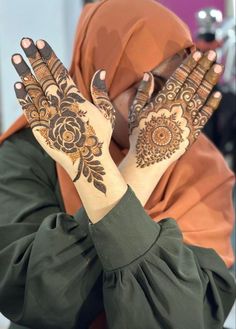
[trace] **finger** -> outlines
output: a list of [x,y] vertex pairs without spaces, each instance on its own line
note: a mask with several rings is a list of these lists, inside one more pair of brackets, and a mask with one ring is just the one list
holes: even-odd
[[194,140],[197,138],[200,133],[200,132],[204,127],[214,112],[218,107],[220,103],[222,98],[222,94],[218,91],[216,92],[214,92],[209,98],[205,106],[203,106],[201,110],[198,112],[193,121],[194,133]]
[[31,98],[31,99],[37,108],[39,107],[39,103],[41,98],[46,99],[42,90],[39,84],[31,72],[30,68],[29,67],[21,56],[20,54],[14,54],[12,57],[12,62],[17,72],[21,78],[27,92]]
[[149,73],[145,73],[143,79],[140,84],[138,88],[137,92],[132,105],[131,107],[135,107],[137,111],[140,111],[146,104],[150,99],[154,89],[154,78],[151,72],[147,72]]
[[77,90],[73,92],[78,92],[77,88],[74,83],[67,70],[62,63],[58,58],[53,50],[49,44],[44,40],[38,40],[36,44],[37,48],[48,67],[51,73],[57,84],[64,93],[66,94],[70,91],[71,93],[71,89],[76,89]]
[[37,48],[31,39],[27,38],[23,38],[21,42],[22,49],[23,49],[30,63],[31,64],[36,77],[46,96],[51,95],[57,95],[58,89],[58,87],[49,69],[46,64],[43,60]]
[[[50,108],[49,103],[46,97],[45,96],[43,91],[38,82],[33,75],[30,70],[30,69],[23,59],[19,54],[15,54],[12,58],[12,62],[22,80],[24,87],[32,102],[37,109],[41,119],[41,121],[47,120],[49,117],[49,110]],[[55,113],[56,109],[50,109],[54,111]]]
[[202,81],[202,82],[197,91],[197,93],[202,101],[205,103],[213,88],[218,82],[223,72],[223,66],[218,64],[215,64],[207,73]]
[[188,106],[188,110],[198,111],[205,103],[215,85],[218,83],[223,72],[223,66],[215,63],[207,73],[201,83],[196,93],[190,101],[189,100]]
[[193,96],[196,92],[202,81],[204,77],[209,70],[213,64],[216,58],[216,52],[212,50],[210,50],[210,51],[203,55],[196,66],[189,75],[183,85],[177,96],[177,97],[186,101],[186,102],[190,101]]
[[207,116],[208,120],[210,118],[214,111],[218,108],[222,98],[222,94],[218,91],[216,92],[214,92],[209,98],[205,106],[204,105],[200,111],[199,110],[199,115],[202,116]]
[[172,75],[167,81],[164,87],[158,94],[156,97],[156,102],[162,102],[174,100],[179,92],[185,81],[189,75],[191,73],[198,63],[198,62],[202,56],[201,52],[197,51],[192,54],[189,55],[184,61],[175,71]]
[[154,78],[151,72],[146,72],[148,73],[145,73],[141,82],[139,85],[136,95],[130,108],[129,115],[128,114],[129,130],[130,134],[135,127],[139,125],[139,121],[138,118],[141,113],[145,111],[144,107],[148,102],[150,99],[154,89]]
[[39,114],[37,109],[33,103],[24,86],[21,82],[17,82],[14,86],[16,96],[22,108],[24,114],[31,128],[33,128],[40,125],[40,119]]
[[114,128],[115,122],[115,110],[109,98],[108,93],[106,88],[105,79],[106,72],[103,70],[98,70],[94,75],[91,82],[90,89],[93,101],[100,111],[104,116],[107,119],[111,122],[112,126],[112,128]]

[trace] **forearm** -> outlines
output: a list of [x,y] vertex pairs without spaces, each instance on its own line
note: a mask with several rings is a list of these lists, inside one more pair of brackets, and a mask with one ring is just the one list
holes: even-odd
[[104,169],[105,174],[103,177],[103,183],[106,187],[106,195],[94,187],[93,182],[89,183],[85,177],[81,176],[79,180],[75,182],[75,186],[79,194],[84,207],[92,223],[95,223],[101,220],[120,200],[127,190],[127,184],[121,174],[119,170],[109,154],[104,154],[100,160],[101,163]]
[[119,165],[119,170],[126,182],[132,189],[143,206],[145,205],[153,191],[156,186],[167,169],[171,165],[171,161],[163,161],[157,165],[148,167],[144,168],[137,167],[134,155],[129,152]]

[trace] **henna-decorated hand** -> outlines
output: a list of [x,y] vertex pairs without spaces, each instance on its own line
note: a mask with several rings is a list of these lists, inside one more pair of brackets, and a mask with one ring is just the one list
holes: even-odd
[[42,40],[38,41],[36,46],[31,39],[23,39],[21,45],[32,66],[35,76],[32,73],[30,69],[21,56],[18,54],[13,55],[12,62],[21,78],[23,83],[15,83],[15,89],[16,95],[22,107],[23,111],[35,137],[48,154],[57,162],[63,166],[75,183],[82,175],[99,190],[106,194],[106,188],[103,182],[103,176],[106,174],[101,160],[109,154],[109,145],[115,121],[115,111],[109,100],[105,84],[105,71],[100,70],[95,73],[91,83],[91,93],[97,104],[99,104],[99,110],[81,95],[67,71],[48,44]]
[[152,96],[154,84],[154,80],[153,76],[150,72],[145,74],[144,78],[140,84],[129,114],[130,154],[136,157],[136,166],[143,168],[164,161],[171,163],[184,154],[197,138],[214,111],[219,105],[221,98],[220,92],[211,93],[212,89],[219,79],[223,71],[222,65],[214,64],[216,57],[215,51],[210,51],[203,55],[199,52],[190,55],[168,80],[162,90],[156,95]]

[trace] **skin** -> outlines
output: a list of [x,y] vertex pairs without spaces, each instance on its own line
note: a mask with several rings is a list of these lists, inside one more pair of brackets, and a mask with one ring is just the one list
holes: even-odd
[[[114,111],[104,84],[105,72],[96,72],[91,85],[91,93],[94,104],[84,99],[62,64],[48,44],[38,48],[34,45],[33,40],[23,38],[22,47],[31,64],[34,74],[19,54],[12,56],[13,63],[23,83],[15,83],[16,95],[21,105],[35,137],[48,154],[65,169],[74,182],[83,204],[92,222],[98,222],[113,207],[126,191],[129,184],[144,204],[159,179],[171,163],[179,158],[193,142],[206,122],[217,107],[221,96],[213,94],[207,99],[222,72],[220,65],[214,65],[216,54],[212,51],[203,56],[198,51],[190,55],[172,76],[173,71],[180,65],[186,55],[183,51],[162,63],[153,70],[154,75],[146,73],[141,84],[138,82],[115,99],[116,111],[123,121],[117,123],[118,137],[125,136],[118,144],[128,147],[130,142],[130,151],[118,168],[111,157],[109,150],[110,139],[113,131],[113,117]],[[149,190],[143,193],[143,174]],[[94,209],[94,198],[99,199],[98,205],[99,209]],[[148,176],[153,184],[147,184]],[[130,129],[125,132],[123,126]],[[94,156],[100,158],[92,161]],[[99,152],[103,145],[103,153]],[[148,107],[144,106],[149,101]],[[97,141],[103,141],[100,145]],[[92,149],[89,154],[88,148]]]
[[[119,146],[123,148],[129,148],[128,121],[128,112],[137,91],[140,82],[133,85],[128,89],[124,91],[116,97],[113,101],[113,105],[116,110],[116,121],[115,126],[112,137]],[[164,61],[153,69],[152,72],[155,78],[155,86],[153,94],[155,94],[161,90],[164,84],[167,80],[172,74],[175,70],[182,62],[187,55],[187,50],[186,52],[181,51],[181,52],[176,54]]]

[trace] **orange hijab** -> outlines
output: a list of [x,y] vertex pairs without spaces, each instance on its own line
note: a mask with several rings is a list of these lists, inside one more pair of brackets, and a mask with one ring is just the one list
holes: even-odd
[[[193,46],[189,30],[181,20],[166,8],[152,0],[103,0],[96,3],[87,5],[81,15],[77,31],[73,58],[70,72],[74,80],[83,94],[90,100],[89,86],[92,76],[97,69],[102,68],[107,71],[107,85],[112,100],[120,93],[142,78],[143,72],[151,70],[166,59],[184,48]],[[156,221],[168,217],[173,217],[178,223],[186,243],[216,250],[229,268],[233,264],[234,258],[230,238],[233,226],[232,186],[234,182],[233,174],[228,168],[222,156],[207,138],[202,133],[193,146],[174,164],[167,170],[157,185],[145,206],[146,212]],[[57,173],[67,213],[73,214],[81,207],[81,201],[72,181],[61,167],[57,164]],[[0,143],[15,132],[25,127],[27,123],[23,115],[0,137]],[[110,145],[110,152],[117,165],[121,162],[128,150],[119,148],[113,139]],[[105,328],[103,317],[99,326],[99,319],[91,328]]]

